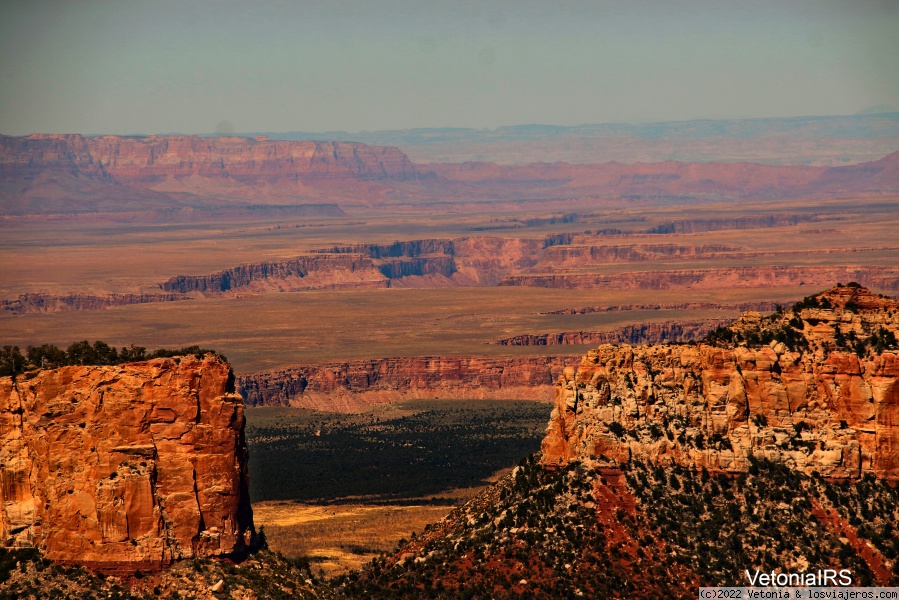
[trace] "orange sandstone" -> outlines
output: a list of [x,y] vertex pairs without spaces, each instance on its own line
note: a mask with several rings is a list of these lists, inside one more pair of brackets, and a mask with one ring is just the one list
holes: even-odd
[[109,570],[157,569],[177,559],[231,555],[246,550],[254,532],[249,502],[243,406],[239,395],[234,394],[230,365],[208,354],[203,360],[189,356],[113,366],[70,366],[16,378],[0,377],[0,531],[3,545],[35,546],[53,561],[78,563]]
[[557,381],[555,404],[543,446],[543,462],[548,465],[563,465],[575,460],[611,459],[623,464],[636,457],[661,465],[679,465],[733,473],[747,470],[753,457],[782,462],[801,471],[838,479],[856,479],[867,473],[890,480],[899,479],[899,350],[843,349],[837,338],[863,340],[881,330],[899,333],[899,302],[874,295],[863,288],[836,288],[818,297],[831,303],[829,308],[805,308],[763,320],[757,313],[744,315],[731,329],[738,332],[761,331],[765,326],[777,329],[801,322],[801,334],[808,345],[792,350],[781,341],[720,347],[711,344],[651,346],[602,346],[584,356],[578,369],[568,368]]

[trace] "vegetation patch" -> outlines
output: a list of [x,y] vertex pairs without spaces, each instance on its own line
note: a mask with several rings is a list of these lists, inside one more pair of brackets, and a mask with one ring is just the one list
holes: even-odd
[[250,452],[250,493],[253,501],[276,500],[330,501],[363,497],[368,501],[403,501],[430,497],[451,489],[483,486],[494,472],[513,466],[521,456],[534,452],[542,442],[550,408],[544,403],[525,401],[435,401],[410,401],[400,407],[406,409],[401,416],[380,415],[374,412],[357,415],[336,414],[297,409],[247,409],[247,439]]
[[697,587],[747,585],[744,571],[814,572],[820,569],[850,569],[856,586],[899,584],[899,541],[895,534],[899,521],[899,488],[869,476],[855,483],[837,483],[795,472],[777,463],[754,461],[748,472],[735,477],[681,468],[662,468],[634,460],[623,468],[573,463],[563,470],[545,470],[533,456],[509,476],[418,537],[399,545],[392,556],[378,559],[361,572],[336,580],[344,597],[451,598],[567,597],[612,598],[652,597],[695,598]]
[[0,376],[14,376],[29,370],[77,365],[113,365],[159,358],[193,355],[200,358],[210,353],[227,362],[226,357],[213,350],[202,348],[196,345],[184,347],[180,349],[158,349],[150,352],[144,347],[132,345],[120,349],[98,340],[92,344],[87,340],[72,343],[65,351],[51,344],[28,347],[24,356],[18,346],[5,345],[0,352]]

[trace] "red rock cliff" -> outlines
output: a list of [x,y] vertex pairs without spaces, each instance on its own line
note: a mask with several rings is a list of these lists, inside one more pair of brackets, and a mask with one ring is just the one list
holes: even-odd
[[307,365],[285,370],[240,376],[238,383],[247,405],[291,406],[343,412],[355,412],[374,405],[415,398],[529,398],[549,401],[552,397],[552,381],[573,358],[561,356],[506,357],[469,356],[465,357],[405,357],[359,360]]
[[847,287],[833,289],[784,313],[765,318],[750,312],[717,337],[729,339],[728,343],[669,346],[602,346],[584,356],[578,369],[568,368],[557,382],[555,404],[543,446],[545,464],[554,465],[600,457],[625,463],[636,455],[653,463],[705,467],[711,471],[738,472],[748,469],[751,456],[779,461],[810,474],[813,470],[831,478],[852,479],[867,473],[893,480],[899,479],[899,356],[895,335],[899,330],[899,302],[873,295],[863,288]]
[[254,529],[249,501],[243,407],[240,397],[233,392],[229,365],[209,355],[203,360],[190,356],[114,366],[75,366],[38,372],[34,377],[0,378],[0,531],[3,545],[36,546],[51,560],[84,564],[103,569],[159,568],[177,559],[228,555],[246,550]]

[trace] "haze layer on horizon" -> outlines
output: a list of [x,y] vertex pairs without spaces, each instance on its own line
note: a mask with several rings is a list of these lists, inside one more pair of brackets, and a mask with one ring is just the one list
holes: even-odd
[[46,132],[130,134],[274,131],[362,131],[432,127],[492,128],[523,123],[568,124],[852,114],[873,107],[899,107],[899,1],[887,0],[781,2],[766,0],[745,3],[711,0],[672,2],[663,0],[538,2],[534,0],[439,3],[393,0],[329,2],[243,2],[216,0],[134,2],[43,0],[0,4],[0,133],[11,135]]

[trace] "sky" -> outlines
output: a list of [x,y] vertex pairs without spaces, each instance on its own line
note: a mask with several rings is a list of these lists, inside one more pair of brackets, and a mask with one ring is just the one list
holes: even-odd
[[367,131],[431,127],[491,128],[520,124],[572,125],[594,123],[852,114],[876,106],[899,107],[899,0],[576,0],[453,0],[331,0],[327,1],[131,0],[0,1],[0,130],[1,134],[56,133],[112,134]]

